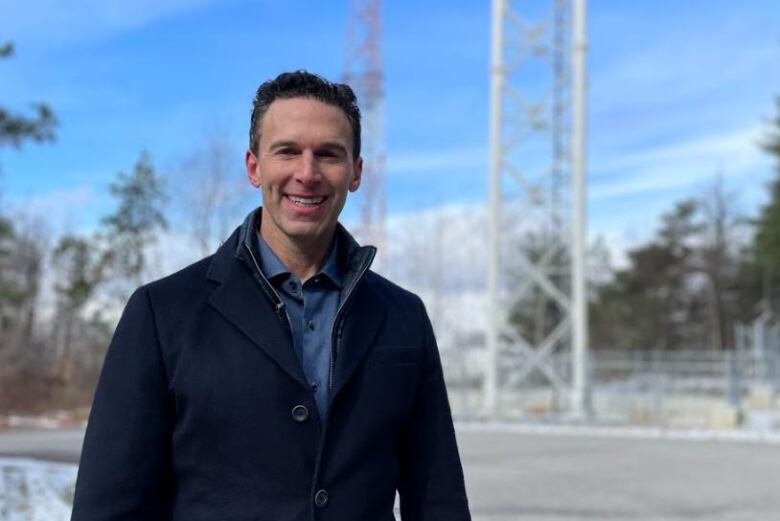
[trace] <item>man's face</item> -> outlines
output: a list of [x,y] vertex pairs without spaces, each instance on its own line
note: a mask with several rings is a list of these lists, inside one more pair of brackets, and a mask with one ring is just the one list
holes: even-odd
[[340,108],[313,99],[303,98],[276,99],[268,109],[262,121],[257,155],[247,150],[246,159],[247,175],[252,185],[263,189],[263,217],[261,231],[265,240],[273,247],[284,241],[291,241],[298,244],[317,243],[331,238],[349,191],[355,191],[359,187],[362,161],[352,159],[353,142],[350,123]]

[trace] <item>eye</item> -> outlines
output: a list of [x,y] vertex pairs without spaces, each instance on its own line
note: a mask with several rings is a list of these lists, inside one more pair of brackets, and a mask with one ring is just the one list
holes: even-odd
[[320,150],[316,152],[317,157],[329,161],[338,161],[343,159],[343,154],[340,150],[331,148],[325,148]]
[[286,156],[288,157],[297,155],[299,152],[296,148],[292,147],[282,147],[276,150],[276,155],[282,156]]

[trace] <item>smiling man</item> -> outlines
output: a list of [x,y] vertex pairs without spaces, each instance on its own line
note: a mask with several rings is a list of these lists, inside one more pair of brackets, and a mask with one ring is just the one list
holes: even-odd
[[109,348],[88,424],[75,493],[72,521],[147,520],[210,521],[391,521],[397,491],[403,521],[465,521],[470,519],[461,467],[438,352],[429,319],[420,299],[369,270],[376,249],[359,245],[337,221],[349,193],[361,185],[360,114],[352,89],[303,71],[283,74],[261,85],[254,100],[245,170],[251,184],[262,190],[263,206],[252,212],[216,253],[173,275],[139,288],[131,297]]

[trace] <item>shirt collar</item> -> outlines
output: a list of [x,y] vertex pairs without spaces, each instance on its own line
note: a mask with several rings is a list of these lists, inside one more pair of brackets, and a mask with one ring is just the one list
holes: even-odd
[[290,272],[284,265],[266,242],[258,231],[256,234],[257,236],[260,253],[260,261],[263,272],[269,280],[283,274],[289,274]]
[[[281,275],[289,275],[291,272],[282,262],[262,237],[258,230],[257,236],[260,254],[260,260],[263,272],[269,280]],[[337,238],[335,235],[324,264],[320,271],[317,275],[325,275],[340,289],[343,285],[343,274],[338,262],[337,248]]]

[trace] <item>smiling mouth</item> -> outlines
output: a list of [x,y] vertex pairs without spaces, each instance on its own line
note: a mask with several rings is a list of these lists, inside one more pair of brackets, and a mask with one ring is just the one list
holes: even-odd
[[307,208],[315,207],[319,205],[325,201],[326,197],[322,196],[314,197],[306,197],[287,195],[288,199],[296,206]]

